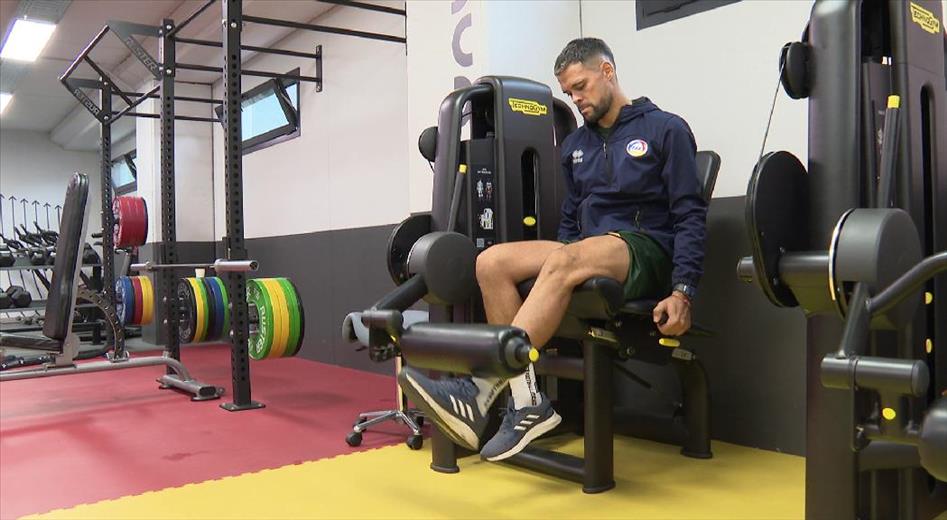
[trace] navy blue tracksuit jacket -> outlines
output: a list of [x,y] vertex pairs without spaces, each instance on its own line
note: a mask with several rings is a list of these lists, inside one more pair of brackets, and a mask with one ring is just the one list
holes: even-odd
[[561,147],[561,160],[567,188],[558,235],[560,240],[576,240],[613,231],[638,231],[656,240],[673,260],[672,284],[682,283],[696,287],[701,277],[704,252],[706,204],[701,195],[695,160],[696,142],[686,122],[678,116],[661,110],[647,98],[639,98],[622,108],[606,143],[596,129],[587,125],[577,129],[564,140]]

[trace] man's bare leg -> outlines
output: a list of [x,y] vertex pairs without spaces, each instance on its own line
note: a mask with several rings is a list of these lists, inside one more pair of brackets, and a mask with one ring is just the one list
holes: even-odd
[[[623,283],[627,277],[631,259],[625,242],[619,237],[607,235],[588,238],[553,251],[544,262],[534,287],[510,324],[526,331],[534,348],[542,348],[549,341],[562,320],[575,287],[592,277],[601,276],[613,278]],[[541,400],[535,380],[535,373],[532,364],[523,374],[509,380],[515,409],[537,406]]]
[[499,325],[510,325],[523,303],[517,289],[517,284],[527,279],[537,276],[549,255],[563,247],[562,243],[550,241],[524,241],[497,244],[487,249],[477,257],[477,279],[481,289],[488,323]]

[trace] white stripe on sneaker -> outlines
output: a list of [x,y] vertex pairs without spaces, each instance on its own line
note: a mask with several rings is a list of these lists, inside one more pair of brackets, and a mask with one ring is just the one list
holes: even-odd
[[532,414],[528,414],[527,413],[526,418],[531,419],[537,419],[541,416]]
[[468,413],[468,418],[470,421],[474,421],[474,417],[473,412],[469,404],[465,403],[461,403],[466,407],[467,415]]
[[455,414],[459,413],[458,408],[458,404],[456,400],[453,395],[449,395],[450,400],[452,404],[454,411]]
[[522,426],[516,426],[515,425],[514,430],[518,430],[523,431],[521,430],[526,430],[526,428]]

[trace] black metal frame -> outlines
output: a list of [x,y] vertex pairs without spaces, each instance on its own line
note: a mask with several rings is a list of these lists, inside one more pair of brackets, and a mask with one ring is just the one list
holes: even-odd
[[[159,27],[111,20],[80,53],[60,77],[60,81],[99,122],[102,128],[103,261],[111,262],[114,252],[111,235],[114,222],[111,212],[111,124],[124,116],[156,118],[161,120],[160,156],[162,237],[156,252],[161,264],[177,264],[175,217],[174,121],[220,122],[224,127],[225,159],[226,233],[223,242],[228,260],[246,260],[248,255],[244,244],[242,162],[245,146],[241,137],[241,76],[246,75],[273,78],[285,94],[281,81],[313,82],[317,92],[322,90],[322,46],[317,46],[314,53],[241,45],[242,24],[249,22],[402,43],[406,43],[406,38],[382,34],[242,15],[242,0],[221,0],[223,18],[222,43],[177,37],[178,33],[211,6],[217,0],[208,0],[179,25],[166,18]],[[231,331],[232,402],[221,403],[221,407],[231,411],[260,408],[264,405],[251,399],[250,371],[248,351],[249,321],[245,274],[241,272],[229,272],[226,277],[231,301]],[[125,92],[114,87],[115,83],[88,55],[109,31],[115,33],[154,77],[159,85],[145,93]],[[316,76],[308,76],[242,69],[241,50],[315,59]],[[175,79],[178,69],[222,73],[225,87],[223,100],[174,95]],[[167,332],[166,354],[176,360],[180,360],[180,345],[177,331],[180,308],[175,289],[175,273],[169,269],[158,274],[156,297],[167,303],[167,316],[163,323]],[[176,62],[176,43],[222,47],[224,58],[222,68]],[[224,117],[218,118],[175,115],[174,101],[222,104]],[[137,35],[158,37],[160,60],[151,56],[136,39]],[[99,74],[99,80],[70,78],[83,61]],[[133,110],[147,99],[160,99],[159,114],[138,113]],[[114,302],[114,272],[110,265],[105,272],[105,283],[109,301]],[[112,111],[112,95],[120,96],[127,105],[120,111]],[[100,103],[95,103],[82,89],[100,90]],[[373,5],[373,10],[405,15],[403,11],[383,9]],[[349,3],[352,7],[369,8],[357,3]]]

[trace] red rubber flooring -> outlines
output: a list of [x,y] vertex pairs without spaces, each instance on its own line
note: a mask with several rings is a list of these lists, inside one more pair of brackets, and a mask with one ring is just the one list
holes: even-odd
[[[159,390],[154,380],[164,372],[163,366],[8,382],[0,384],[0,518],[6,519],[91,502],[333,456],[403,442],[408,430],[392,422],[366,433],[361,447],[352,449],[343,441],[358,412],[394,406],[394,378],[293,358],[252,363],[253,398],[268,405],[264,409],[231,413],[218,408],[222,400],[191,402],[188,396],[171,390]],[[225,401],[230,399],[230,354],[226,346],[187,348],[181,357],[194,378],[226,388]]]

